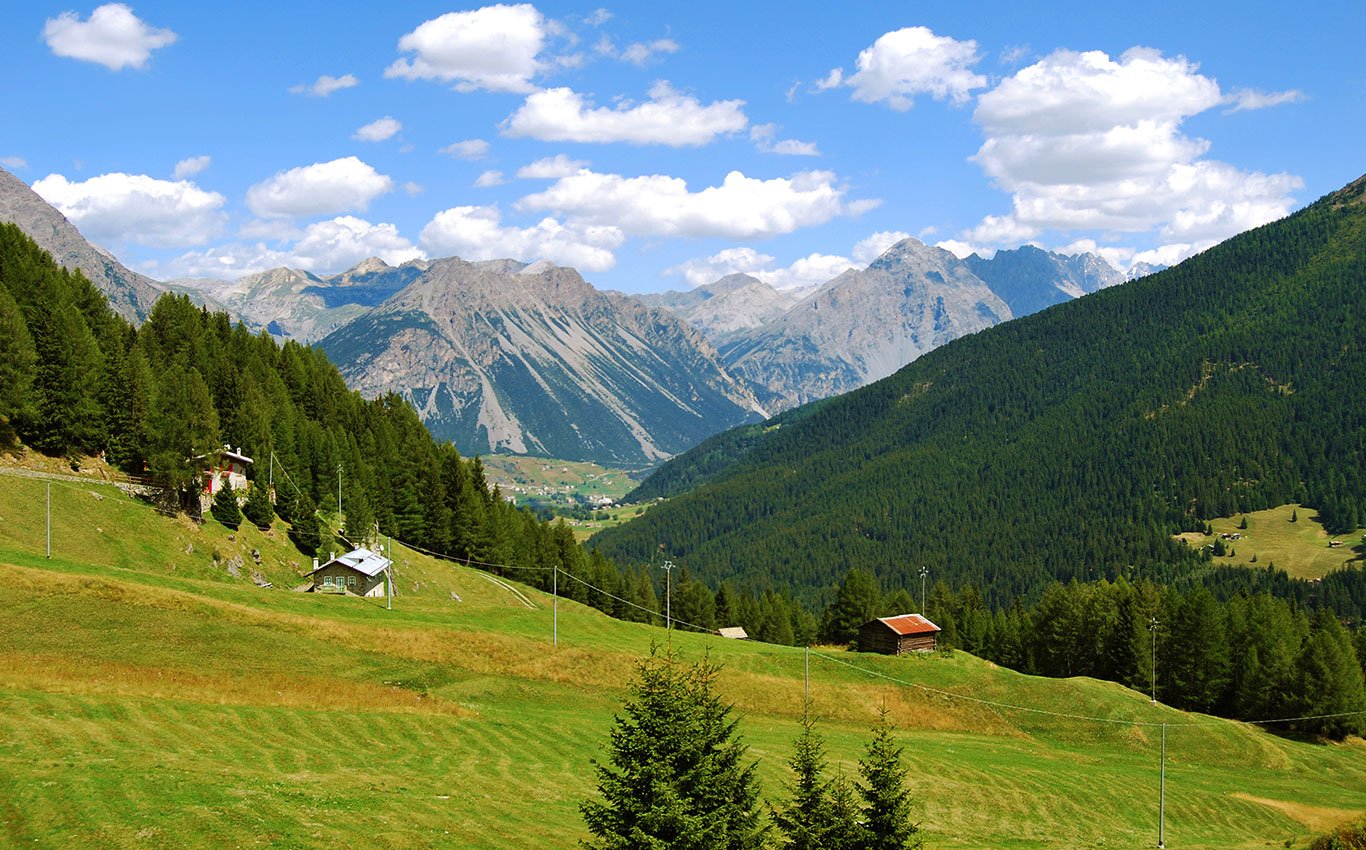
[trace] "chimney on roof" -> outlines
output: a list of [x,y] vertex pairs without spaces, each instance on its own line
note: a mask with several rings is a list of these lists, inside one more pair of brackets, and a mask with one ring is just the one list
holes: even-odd
[[319,567],[319,562],[317,556],[312,559],[312,567],[315,572]]

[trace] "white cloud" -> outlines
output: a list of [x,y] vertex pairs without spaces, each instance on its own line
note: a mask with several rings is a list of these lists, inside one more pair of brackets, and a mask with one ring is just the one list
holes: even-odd
[[861,240],[853,247],[852,256],[857,263],[866,266],[871,263],[894,245],[910,237],[909,233],[898,231],[879,231],[873,233]]
[[535,7],[529,4],[509,5],[498,4],[469,11],[451,12],[423,23],[399,40],[398,51],[416,54],[411,58],[400,58],[386,69],[385,76],[453,82],[458,91],[486,90],[523,93],[535,90],[530,80],[545,68],[538,58],[549,32],[547,22]]
[[503,134],[514,137],[530,137],[538,140],[601,143],[659,144],[675,147],[704,145],[723,135],[743,130],[747,124],[741,100],[717,101],[705,106],[695,98],[675,91],[668,83],[660,81],[649,90],[649,100],[641,104],[619,103],[615,108],[590,106],[582,96],[568,88],[555,88],[531,94],[516,112],[503,122]]
[[598,8],[584,20],[588,25],[594,27],[598,27],[605,23],[613,17],[612,13],[608,10],[604,8]]
[[750,130],[750,139],[761,152],[787,155],[810,156],[819,156],[820,152],[815,142],[806,142],[790,139],[776,139],[777,125],[769,123],[752,126]]
[[76,12],[63,12],[57,17],[46,21],[43,32],[44,39],[55,55],[97,63],[115,71],[127,67],[144,68],[153,51],[175,42],[178,36],[171,30],[151,27],[135,16],[127,4],[109,3],[95,9],[88,20],[82,21]]
[[469,139],[471,140],[458,141],[440,149],[439,153],[466,160],[477,160],[485,157],[490,149],[490,145],[487,141],[480,139]]
[[173,175],[178,180],[198,174],[207,169],[211,165],[212,157],[208,155],[201,155],[181,160],[175,164]]
[[291,87],[289,91],[296,94],[305,94],[317,97],[327,97],[334,92],[359,85],[358,78],[349,73],[338,77],[327,75],[322,75],[311,85],[298,85]]
[[590,164],[586,161],[580,160],[573,160],[563,154],[559,154],[553,157],[539,159],[518,169],[516,177],[522,179],[558,179],[572,175],[585,168]]
[[1006,47],[1001,53],[999,58],[1000,64],[1009,67],[1016,67],[1028,57],[1032,51],[1028,44]]
[[823,223],[838,216],[858,214],[868,207],[867,203],[844,201],[845,188],[837,185],[834,173],[819,171],[799,172],[790,178],[756,179],[737,171],[729,172],[722,184],[691,193],[684,179],[661,175],[630,177],[582,170],[553,184],[543,192],[526,196],[517,203],[520,209],[553,211],[577,221],[618,227],[631,234],[663,236],[714,236],[737,239],[764,238]]
[[508,182],[505,178],[504,173],[498,170],[486,170],[479,175],[474,182],[474,186],[480,188],[489,188],[503,185]]
[[987,86],[987,78],[970,70],[980,59],[975,40],[959,41],[949,37],[937,35],[927,28],[916,26],[885,33],[856,57],[857,72],[846,77],[842,68],[833,69],[816,87],[821,91],[842,86],[853,88],[853,100],[870,103],[885,101],[893,110],[904,111],[911,108],[917,95],[927,94],[937,100],[948,100],[955,104],[964,104],[970,99],[972,90]]
[[982,254],[981,249],[969,243],[958,240],[950,239],[936,242],[934,246],[953,253],[958,259],[964,259],[974,253]]
[[728,248],[706,257],[693,259],[666,270],[664,275],[680,275],[692,286],[707,284],[731,274],[742,273],[751,275],[779,289],[808,288],[822,284],[849,270],[866,266],[897,242],[909,237],[905,232],[881,231],[872,234],[857,243],[852,250],[852,257],[815,253],[800,258],[787,266],[775,266],[776,258],[749,247]]
[[83,182],[71,182],[59,174],[52,174],[33,184],[33,190],[58,209],[89,238],[95,241],[126,241],[155,246],[185,246],[201,244],[216,236],[222,229],[225,217],[221,210],[225,202],[223,195],[201,189],[192,182],[159,180],[146,175],[133,175],[117,172],[93,177]]
[[291,235],[298,241],[284,249],[272,249],[261,243],[218,246],[201,252],[188,252],[169,262],[163,274],[176,277],[202,277],[231,279],[281,266],[303,269],[322,275],[339,273],[372,256],[377,256],[392,265],[426,257],[424,253],[399,234],[395,226],[387,223],[374,224],[352,216],[343,216],[311,224],[302,231]]
[[29,165],[24,158],[16,156],[7,156],[0,159],[0,165],[9,170],[26,169]]
[[247,205],[256,216],[267,217],[303,216],[365,210],[374,198],[393,190],[393,180],[352,155],[345,158],[295,168],[280,172],[248,189],[246,199]]
[[403,184],[403,189],[406,194],[410,196],[416,196],[422,194],[425,188],[420,184],[414,181],[408,181]]
[[642,68],[659,54],[674,53],[680,49],[679,45],[671,39],[663,38],[646,43],[638,42],[629,45],[621,52],[621,59]]
[[1294,89],[1277,92],[1264,92],[1253,89],[1242,88],[1232,91],[1225,98],[1225,102],[1231,105],[1225,112],[1229,113],[1267,108],[1287,103],[1299,102],[1305,99],[1304,92]]
[[610,226],[565,225],[550,216],[527,228],[503,227],[498,209],[490,206],[462,206],[438,212],[422,231],[420,242],[432,255],[456,255],[468,260],[511,258],[527,261],[542,259],[588,271],[605,271],[616,265],[613,251],[625,240],[622,231]]
[[1012,212],[988,217],[962,237],[970,243],[1014,246],[1047,232],[1100,231],[1108,233],[1149,233],[1169,243],[1168,257],[1181,250],[1197,251],[1233,234],[1287,214],[1295,202],[1289,195],[1303,184],[1293,175],[1250,172],[1205,157],[1211,142],[1181,133],[1182,121],[1227,101],[1216,82],[1198,73],[1198,67],[1183,57],[1168,58],[1153,49],[1133,48],[1116,60],[1099,51],[1082,53],[1060,50],[1017,72],[980,97],[974,117],[987,138],[973,158],[1000,188],[1012,194]]
[[387,140],[402,130],[402,123],[390,116],[385,116],[359,128],[353,136],[353,140],[376,142]]

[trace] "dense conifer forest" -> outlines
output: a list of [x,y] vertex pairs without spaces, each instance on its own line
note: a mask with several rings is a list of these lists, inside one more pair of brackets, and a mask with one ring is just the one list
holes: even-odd
[[[1366,276],[1366,186],[1365,178],[1285,219],[1245,233],[1168,270],[947,344],[873,386],[784,414],[767,423],[722,434],[666,465],[640,487],[634,498],[673,497],[629,524],[602,532],[591,545],[621,562],[641,562],[661,546],[703,581],[788,589],[808,605],[825,605],[849,567],[867,568],[890,586],[910,585],[922,566],[954,587],[977,586],[992,609],[1036,599],[1051,581],[1227,581],[1203,556],[1172,538],[1213,518],[1294,502],[1312,506],[1330,533],[1353,532],[1366,514],[1366,330],[1360,319]],[[1247,579],[1286,596],[1311,597],[1315,590],[1274,574]],[[1361,580],[1339,577],[1338,596],[1356,600],[1350,616],[1361,617]]]

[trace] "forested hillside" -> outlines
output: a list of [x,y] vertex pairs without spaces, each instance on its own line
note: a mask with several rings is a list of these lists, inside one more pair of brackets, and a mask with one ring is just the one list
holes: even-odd
[[728,579],[793,589],[809,601],[825,598],[850,566],[869,567],[891,585],[906,585],[921,566],[958,587],[972,581],[996,607],[1059,578],[1169,577],[1198,567],[1201,556],[1172,541],[1172,535],[1213,518],[1290,502],[1312,505],[1332,533],[1356,529],[1366,507],[1366,330],[1359,319],[1366,276],[1365,178],[1286,219],[1246,233],[1164,272],[960,339],[932,352],[882,382],[742,432],[719,435],[662,468],[639,492],[676,497],[594,540],[598,550],[618,559],[643,560],[659,545],[711,584]]
[[[9,445],[16,438],[48,455],[104,455],[117,466],[187,496],[198,489],[199,466],[189,459],[215,454],[227,442],[257,460],[251,474],[263,481],[274,457],[278,513],[294,522],[313,516],[316,506],[335,505],[340,467],[341,509],[351,534],[364,537],[377,525],[384,534],[451,556],[537,570],[520,578],[548,582],[550,565],[651,606],[654,598],[648,586],[621,588],[615,568],[600,555],[584,553],[566,526],[546,524],[505,501],[485,481],[480,461],[463,459],[450,444],[434,442],[411,406],[392,395],[369,402],[351,390],[321,352],[290,342],[281,346],[265,333],[258,335],[191,304],[185,296],[162,296],[139,329],[112,312],[103,296],[80,273],[63,270],[13,225],[0,225],[0,440]],[[568,594],[586,599],[586,591],[576,583]],[[611,612],[612,600],[598,599]]]

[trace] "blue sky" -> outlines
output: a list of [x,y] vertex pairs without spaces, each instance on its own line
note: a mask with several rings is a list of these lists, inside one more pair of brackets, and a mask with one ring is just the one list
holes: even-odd
[[9,119],[0,135],[0,164],[33,186],[99,244],[153,278],[232,277],[281,265],[334,274],[369,256],[547,259],[576,267],[598,286],[632,292],[685,288],[742,270],[784,287],[819,283],[909,234],[959,253],[1032,243],[1060,251],[1097,250],[1121,268],[1140,260],[1169,263],[1303,205],[1366,172],[1365,4],[1111,4],[925,3],[450,4],[146,3],[75,6],[33,2],[6,11],[0,67]]

